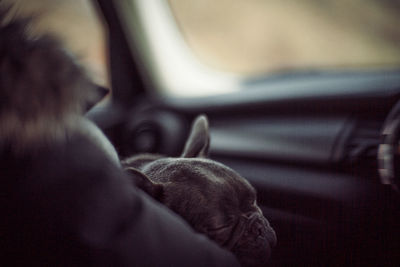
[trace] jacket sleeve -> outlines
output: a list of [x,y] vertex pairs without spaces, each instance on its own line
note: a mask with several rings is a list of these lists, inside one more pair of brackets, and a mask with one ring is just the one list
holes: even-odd
[[[229,252],[221,248],[206,237],[196,233],[179,217],[160,204],[151,199],[134,186],[121,170],[96,153],[96,148],[88,148],[83,151],[81,146],[79,156],[73,151],[51,153],[47,156],[40,154],[40,164],[35,160],[34,168],[29,169],[29,179],[16,179],[8,185],[9,196],[5,203],[9,205],[3,214],[8,219],[1,224],[7,231],[0,242],[3,259],[14,261],[14,265],[22,264],[92,266],[239,266],[236,258]],[[27,174],[26,169],[22,173]]]
[[81,213],[86,215],[79,234],[90,247],[101,247],[106,253],[99,257],[95,265],[100,265],[107,262],[111,265],[128,266],[238,266],[236,259],[227,251],[223,250],[205,236],[196,233],[179,217],[134,187],[122,175],[117,178],[107,179],[92,190],[90,198],[87,202],[86,210]]

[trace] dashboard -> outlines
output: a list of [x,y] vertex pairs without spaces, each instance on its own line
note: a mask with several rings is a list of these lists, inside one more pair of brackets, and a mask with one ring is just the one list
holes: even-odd
[[303,264],[309,266],[347,266],[349,259],[353,259],[353,266],[395,266],[400,262],[397,253],[400,248],[400,232],[397,226],[400,213],[400,197],[397,186],[399,175],[399,117],[392,111],[399,109],[396,105],[386,111],[363,114],[348,113],[337,116],[332,114],[286,116],[278,115],[247,119],[236,118],[211,121],[211,153],[214,158],[232,167],[244,176],[257,188],[259,201],[265,215],[276,229],[280,243],[274,255],[274,266],[282,266]]

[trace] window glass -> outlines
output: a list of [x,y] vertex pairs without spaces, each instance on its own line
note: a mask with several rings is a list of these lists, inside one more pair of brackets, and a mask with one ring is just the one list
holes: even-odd
[[255,74],[280,71],[284,70],[340,68],[392,67],[400,65],[400,1],[390,0],[217,0],[168,0],[179,25],[188,43],[200,59],[209,65],[224,70],[247,74]]

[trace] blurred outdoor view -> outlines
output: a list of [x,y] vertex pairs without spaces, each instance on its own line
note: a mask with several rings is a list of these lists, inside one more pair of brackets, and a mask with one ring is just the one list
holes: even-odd
[[253,74],[278,71],[291,69],[388,67],[400,64],[400,0],[394,0],[210,0],[169,0],[178,22],[189,44],[200,58],[208,64],[221,69],[240,73]]
[[[204,63],[223,70],[246,74],[255,74],[292,69],[327,68],[355,68],[400,66],[400,0],[163,0],[170,3],[181,30],[189,45]],[[97,16],[95,7],[90,0],[5,0],[16,4],[19,13],[38,13],[37,27],[40,31],[51,32],[60,36],[70,50],[76,54],[96,80],[102,84],[108,84],[105,50],[105,32],[101,19]]]

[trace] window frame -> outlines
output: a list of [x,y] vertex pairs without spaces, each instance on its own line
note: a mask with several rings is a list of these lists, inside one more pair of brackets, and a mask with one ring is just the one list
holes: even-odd
[[[234,107],[257,107],[289,111],[295,108],[310,108],[310,103],[314,109],[339,105],[343,109],[356,109],[364,105],[368,108],[371,102],[383,101],[398,94],[398,85],[400,81],[400,69],[338,70],[299,71],[280,74],[273,74],[250,77],[238,76],[219,72],[201,64],[187,45],[177,25],[167,1],[151,0],[123,0],[115,1],[97,0],[106,18],[109,28],[110,60],[114,102],[123,103],[131,107],[145,95],[159,105],[188,112],[223,110],[228,110]],[[180,94],[175,92],[193,90],[199,94]],[[160,15],[160,20],[153,25],[154,17]],[[175,68],[177,61],[182,64],[180,68]],[[175,50],[175,57],[169,58]]]

